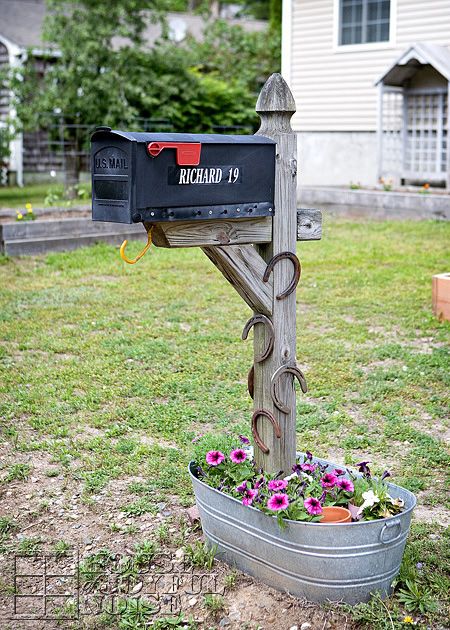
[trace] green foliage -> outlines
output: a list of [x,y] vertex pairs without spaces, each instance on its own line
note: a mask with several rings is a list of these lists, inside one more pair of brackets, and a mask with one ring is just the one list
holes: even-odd
[[[239,331],[248,317],[246,305],[197,248],[176,250],[153,248],[138,268],[121,265],[116,247],[100,244],[88,248],[39,256],[1,259],[4,282],[0,284],[0,423],[3,439],[18,432],[27,449],[39,445],[43,461],[66,461],[70,466],[55,465],[71,487],[88,471],[90,476],[99,471],[102,481],[140,477],[157,491],[163,483],[175,497],[193,502],[191,484],[187,472],[192,438],[198,433],[247,432],[252,411],[245,378],[252,360],[252,348],[241,343]],[[298,397],[298,449],[303,451],[319,445],[323,457],[336,450],[344,437],[365,428],[375,445],[370,452],[348,449],[337,462],[369,459],[380,463],[380,475],[385,466],[392,467],[396,482],[414,478],[425,485],[420,502],[434,520],[447,499],[448,466],[435,445],[445,446],[443,438],[449,403],[448,368],[449,323],[436,320],[430,311],[430,277],[448,264],[449,221],[351,221],[329,218],[323,241],[301,244],[303,275],[298,307],[299,360],[308,366],[309,399]],[[450,591],[449,536],[437,524],[413,525],[397,589],[406,589],[405,579],[420,580],[441,607],[422,626],[440,628],[448,617],[445,601]],[[368,630],[383,628],[400,627],[405,612],[395,594],[384,604],[365,605],[360,626]],[[382,399],[368,395],[394,361],[408,366],[400,385]],[[119,453],[114,449],[122,433],[139,441],[150,434],[156,443],[142,452]],[[175,549],[182,546],[185,535],[176,521],[174,533],[167,532]],[[92,427],[101,433],[100,441],[93,444],[90,438]],[[9,465],[23,457],[20,452],[11,452]],[[121,505],[115,506],[110,516],[115,517]],[[10,545],[0,539],[0,550]],[[108,467],[113,453],[114,467]]]
[[127,598],[118,602],[117,613],[119,630],[142,630],[147,627],[149,623],[153,618],[157,611],[155,605],[142,598],[137,599]]
[[206,453],[211,450],[217,450],[222,452],[226,455],[239,446],[239,442],[236,437],[228,433],[208,433],[196,438],[192,445],[191,458],[202,466],[206,465],[205,456]]
[[17,528],[17,525],[15,521],[11,517],[5,516],[1,516],[0,519],[0,535],[8,534],[12,532],[13,530]]
[[143,541],[136,544],[134,550],[134,559],[135,565],[139,568],[145,567],[145,566],[150,564],[157,550],[155,543],[151,541]]
[[217,544],[210,547],[207,544],[200,541],[196,541],[192,544],[188,544],[184,549],[185,557],[192,566],[211,570],[213,566],[215,555],[217,551]]
[[147,513],[157,513],[157,508],[146,496],[141,497],[132,503],[122,507],[122,510],[126,513],[132,516],[140,516]]
[[[12,70],[12,84],[16,97],[16,105],[19,117],[25,125],[37,125],[53,121],[54,115],[62,112],[67,119],[95,125],[100,119],[106,123],[120,120],[130,122],[137,113],[130,98],[136,73],[135,58],[143,49],[143,33],[147,18],[146,11],[157,8],[156,3],[151,0],[125,0],[118,3],[103,1],[81,0],[75,4],[67,0],[47,0],[47,9],[43,37],[48,49],[44,77],[40,77],[34,63],[27,63],[23,69]],[[113,38],[122,38],[120,47],[113,43]],[[59,54],[54,56],[55,49]]]
[[17,552],[19,555],[30,556],[38,554],[41,545],[43,541],[38,537],[31,537],[29,538],[24,538],[18,543],[17,548]]
[[368,603],[361,603],[348,609],[351,616],[356,621],[364,628],[368,630],[399,630],[404,626],[399,621],[394,621],[400,617],[400,612],[398,604],[394,599],[383,600],[377,592]]
[[244,103],[250,95],[252,99],[248,106],[254,109],[255,98],[262,85],[271,73],[280,71],[281,57],[280,58],[281,42],[279,35],[265,31],[247,32],[240,26],[230,25],[224,20],[215,20],[205,29],[204,38],[201,42],[190,39],[189,47],[192,52],[194,62],[201,73],[217,78],[229,85],[238,87],[241,91],[240,100]]
[[[49,49],[44,56],[44,74],[36,65],[31,54],[23,66],[11,68],[6,84],[14,95],[13,102],[21,128],[50,127],[59,121],[94,126],[101,124],[139,128],[141,118],[168,120],[174,131],[211,132],[215,126],[238,127],[250,132],[259,124],[254,108],[256,94],[268,75],[280,68],[280,41],[278,33],[258,32],[249,33],[239,26],[231,26],[222,20],[208,23],[205,29],[205,40],[200,43],[190,39],[182,45],[176,44],[163,37],[149,50],[143,37],[145,26],[152,14],[154,19],[162,19],[158,10],[166,6],[165,0],[126,0],[112,4],[107,0],[84,0],[74,3],[69,0],[47,0],[48,9],[43,37]],[[69,126],[65,132],[67,140],[74,144],[77,150],[86,150],[86,137]],[[80,166],[78,158],[68,156],[67,169],[77,172]],[[78,191],[71,191],[71,197]]]
[[[8,120],[6,123],[2,121],[2,124],[0,124],[0,166],[7,163],[10,155],[10,143],[14,136],[14,131],[11,123]],[[3,73],[0,69],[0,87],[4,80]]]
[[63,540],[58,540],[53,546],[52,550],[54,554],[58,557],[60,557],[66,555],[71,548],[71,544]]
[[231,589],[235,588],[237,582],[238,576],[238,572],[234,569],[227,573],[224,577],[224,583],[226,588]]
[[431,612],[435,612],[437,609],[437,605],[433,598],[431,590],[417,582],[407,579],[405,583],[406,588],[401,588],[398,594],[398,598],[408,612],[417,612],[424,614]]
[[158,618],[154,620],[151,626],[152,630],[196,630],[198,627],[197,623],[192,619],[186,620],[182,613],[175,617],[166,617]]
[[211,614],[216,615],[221,612],[225,611],[225,600],[221,595],[207,594],[204,597],[204,601],[205,607]]
[[98,552],[87,557],[80,563],[79,570],[80,579],[82,583],[91,583],[96,581],[98,574],[104,572],[113,559],[115,558],[109,549],[104,548],[99,550]]
[[358,507],[364,506],[362,512],[364,520],[374,520],[387,517],[392,516],[401,512],[403,507],[403,500],[389,495],[387,484],[382,480],[364,477],[356,477],[353,479],[355,491],[351,502]]
[[17,463],[10,466],[6,479],[8,482],[16,480],[21,481],[26,481],[30,475],[31,469],[30,465],[23,463]]

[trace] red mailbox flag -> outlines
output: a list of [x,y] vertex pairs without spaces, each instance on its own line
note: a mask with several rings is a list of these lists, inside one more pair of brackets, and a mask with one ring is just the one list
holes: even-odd
[[201,143],[188,143],[166,142],[150,142],[147,147],[147,150],[150,156],[157,157],[161,151],[167,148],[174,148],[176,151],[176,163],[180,166],[196,166],[200,163],[201,147]]

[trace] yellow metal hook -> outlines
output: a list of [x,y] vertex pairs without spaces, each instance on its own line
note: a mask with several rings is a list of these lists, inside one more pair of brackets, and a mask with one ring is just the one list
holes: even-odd
[[130,264],[134,264],[140,260],[143,257],[150,247],[152,243],[152,235],[153,225],[147,232],[148,238],[147,243],[143,250],[133,259],[128,258],[125,253],[125,249],[129,240],[124,240],[120,248],[120,256],[126,263]]

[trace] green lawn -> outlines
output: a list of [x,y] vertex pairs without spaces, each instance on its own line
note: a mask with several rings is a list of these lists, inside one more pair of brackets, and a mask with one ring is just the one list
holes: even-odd
[[[251,312],[199,249],[169,250],[153,248],[136,266],[125,266],[114,247],[100,245],[70,253],[1,261],[0,310],[0,422],[5,438],[14,443],[16,456],[7,458],[0,474],[6,485],[14,462],[24,462],[27,454],[45,453],[57,473],[80,484],[85,497],[101,491],[111,480],[143,475],[154,490],[146,500],[152,504],[169,492],[183,505],[190,505],[193,497],[186,471],[192,437],[201,432],[229,430],[248,434],[252,405],[246,390],[246,376],[252,361],[252,343],[240,341],[241,330]],[[348,464],[369,458],[378,474],[387,466],[398,483],[419,494],[422,514],[429,509],[429,521],[440,520],[448,505],[449,457],[444,438],[449,436],[450,385],[449,322],[438,322],[431,312],[431,275],[450,270],[450,222],[369,222],[325,221],[323,241],[298,244],[303,271],[298,293],[298,360],[306,375],[310,392],[298,395],[298,448]],[[425,616],[410,613],[421,622],[445,628],[443,598],[450,585],[442,563],[446,538],[438,525],[417,525],[408,555],[412,576],[439,606],[425,606]],[[368,628],[403,627],[397,619],[407,613],[396,596],[385,605],[377,601],[357,613]],[[139,243],[129,245],[129,257],[140,249]],[[414,563],[425,562],[419,576]],[[397,625],[389,625],[389,613]]]
[[68,203],[63,194],[64,188],[62,184],[48,184],[38,184],[21,187],[0,187],[0,209],[5,208],[20,208],[24,209],[26,203],[30,203],[35,207],[48,207],[54,205],[61,205],[63,206],[89,202],[89,186],[86,184],[80,184],[80,189],[81,193],[72,201]]

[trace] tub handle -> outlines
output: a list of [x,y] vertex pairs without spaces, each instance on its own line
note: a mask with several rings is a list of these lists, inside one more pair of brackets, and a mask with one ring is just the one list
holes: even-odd
[[[382,544],[389,544],[393,542],[399,538],[401,534],[401,524],[400,520],[393,520],[393,521],[385,523],[380,533],[379,539]],[[385,535],[387,531],[395,528],[398,528],[398,534],[394,538],[390,538],[386,539]]]

